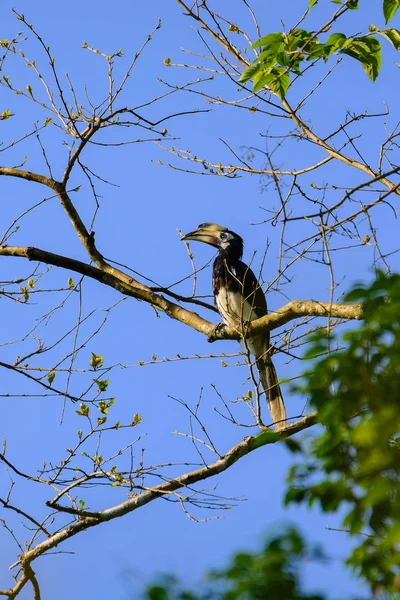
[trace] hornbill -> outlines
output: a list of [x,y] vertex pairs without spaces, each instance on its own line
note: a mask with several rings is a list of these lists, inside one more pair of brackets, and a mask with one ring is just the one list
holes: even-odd
[[[190,240],[203,242],[215,247],[220,251],[213,264],[212,280],[215,304],[224,322],[242,333],[247,322],[257,319],[267,314],[267,306],[265,296],[252,270],[240,260],[243,253],[243,241],[241,237],[227,228],[214,223],[203,223],[195,230],[183,236],[182,240]],[[286,415],[284,403],[275,369],[271,358],[270,333],[263,333],[246,340],[247,346],[251,353],[255,356],[261,382],[268,401],[268,407],[273,421],[278,429],[285,425]]]

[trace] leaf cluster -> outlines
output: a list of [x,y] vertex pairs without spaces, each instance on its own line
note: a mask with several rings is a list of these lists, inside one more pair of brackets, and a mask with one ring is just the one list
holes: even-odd
[[[381,46],[378,36],[384,36],[398,51],[400,47],[400,33],[397,29],[389,28],[382,30],[372,24],[367,35],[346,37],[344,33],[331,33],[325,41],[316,32],[298,28],[292,30],[287,34],[283,32],[270,33],[260,38],[252,45],[253,49],[260,48],[260,53],[257,58],[241,75],[239,82],[244,83],[253,80],[253,93],[266,87],[282,99],[286,96],[291,80],[291,76],[301,76],[304,69],[303,65],[322,58],[326,63],[331,56],[347,55],[360,62],[364,70],[371,80],[375,81],[379,73],[382,61]],[[387,23],[395,14],[400,4],[396,1],[391,1],[391,11],[386,0],[383,6],[384,15]],[[353,10],[359,7],[357,1],[347,1],[346,7]],[[317,2],[310,2],[309,9]],[[323,28],[322,35],[327,32]]]
[[307,372],[299,390],[308,397],[312,406],[317,409],[324,431],[303,448],[303,461],[290,470],[286,503],[319,504],[324,512],[333,512],[344,508],[343,527],[353,535],[361,534],[361,542],[350,555],[347,563],[374,588],[380,587],[389,592],[396,592],[400,560],[400,391],[400,275],[387,276],[379,272],[376,280],[370,287],[358,286],[346,298],[364,302],[365,318],[362,326],[343,335],[340,341],[341,351],[328,353],[340,340],[334,335],[321,332],[313,335],[309,357],[325,353],[325,357],[313,363],[312,369]]
[[203,590],[194,592],[182,589],[176,578],[170,576],[162,578],[157,582],[146,589],[144,597],[148,600],[245,600],[262,600],[269,598],[276,600],[323,600],[324,596],[303,591],[300,582],[301,567],[304,560],[312,560],[323,561],[325,558],[320,548],[310,545],[296,528],[287,527],[277,534],[269,536],[262,550],[254,553],[244,552],[237,553],[231,560],[226,569],[209,573]]

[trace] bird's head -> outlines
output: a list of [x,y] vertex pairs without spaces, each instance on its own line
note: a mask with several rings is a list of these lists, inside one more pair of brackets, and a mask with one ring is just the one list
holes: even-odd
[[213,223],[207,223],[200,224],[197,229],[185,235],[181,238],[184,241],[189,241],[191,240],[206,243],[215,247],[223,251],[228,251],[232,249],[237,250],[241,257],[243,246],[243,241],[241,237],[227,228],[223,226]]

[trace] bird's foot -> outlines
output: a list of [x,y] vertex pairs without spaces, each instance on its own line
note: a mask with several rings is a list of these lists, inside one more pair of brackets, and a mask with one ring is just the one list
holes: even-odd
[[221,322],[216,324],[213,330],[208,337],[207,340],[210,343],[212,343],[221,338],[220,337],[220,336],[224,329],[225,325],[225,324]]

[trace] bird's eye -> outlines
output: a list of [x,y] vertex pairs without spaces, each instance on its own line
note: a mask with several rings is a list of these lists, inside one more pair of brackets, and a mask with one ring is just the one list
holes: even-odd
[[220,239],[223,240],[227,239],[228,236],[227,233],[221,233],[220,235]]

